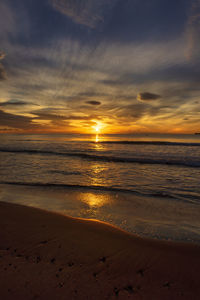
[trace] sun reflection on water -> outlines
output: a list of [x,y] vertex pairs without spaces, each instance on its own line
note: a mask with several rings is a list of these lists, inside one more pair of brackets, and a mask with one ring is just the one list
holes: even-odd
[[90,185],[93,186],[107,186],[107,175],[108,166],[104,166],[99,162],[93,162],[90,166],[89,173],[90,181]]
[[86,203],[90,208],[96,208],[101,207],[109,203],[110,201],[109,202],[109,197],[107,195],[99,194],[89,193],[85,193],[83,194],[82,194],[81,198],[82,202]]

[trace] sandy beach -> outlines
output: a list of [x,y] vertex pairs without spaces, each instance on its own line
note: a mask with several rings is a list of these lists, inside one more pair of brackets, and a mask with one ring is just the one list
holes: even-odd
[[100,222],[88,220],[77,219],[29,207],[1,202],[0,207],[0,298],[5,299],[126,299],[163,299],[200,299],[199,275],[200,263],[200,245],[186,244],[145,239],[132,235],[107,224]]

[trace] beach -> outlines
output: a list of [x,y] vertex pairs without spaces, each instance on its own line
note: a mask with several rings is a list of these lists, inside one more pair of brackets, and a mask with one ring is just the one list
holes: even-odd
[[35,208],[20,205],[0,202],[0,266],[1,270],[0,291],[1,299],[138,299],[200,299],[199,277],[200,259],[200,246],[193,243],[179,243],[142,238],[102,222],[91,220],[86,220],[69,217]]
[[63,0],[0,0],[0,226],[0,300],[187,300],[200,300],[200,95],[200,46],[200,0],[183,1]]

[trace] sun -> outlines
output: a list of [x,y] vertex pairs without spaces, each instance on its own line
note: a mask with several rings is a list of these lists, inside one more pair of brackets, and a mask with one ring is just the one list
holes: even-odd
[[96,134],[99,134],[101,130],[102,126],[100,123],[97,123],[93,126],[92,127]]

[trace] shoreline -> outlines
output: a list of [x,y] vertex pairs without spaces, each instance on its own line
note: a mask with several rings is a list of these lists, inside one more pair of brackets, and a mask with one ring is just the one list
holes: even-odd
[[178,202],[167,198],[139,196],[121,192],[116,193],[112,192],[106,192],[97,190],[72,188],[49,188],[27,186],[3,185],[0,184],[0,201],[19,204],[38,208],[59,213],[77,218],[90,219],[96,219],[113,225],[124,230],[140,236],[152,238],[157,238],[161,240],[170,240],[174,241],[200,244],[200,238],[199,234],[200,222],[199,215],[200,211],[198,206],[192,203]]
[[0,202],[0,266],[1,270],[0,293],[2,299],[102,299],[175,299],[200,299],[199,277],[200,259],[200,245],[187,243],[155,240],[140,237],[124,231],[106,223],[92,220],[80,219],[69,217],[35,208],[10,203]]

